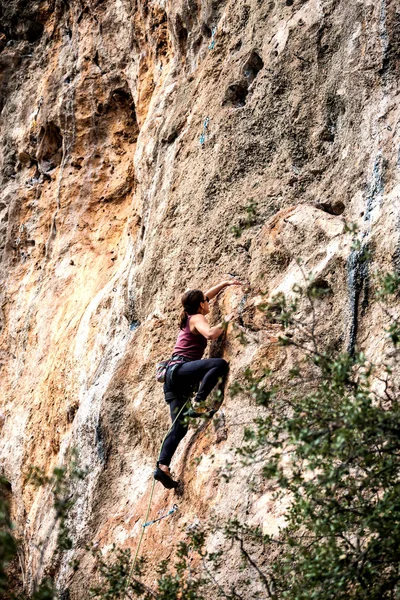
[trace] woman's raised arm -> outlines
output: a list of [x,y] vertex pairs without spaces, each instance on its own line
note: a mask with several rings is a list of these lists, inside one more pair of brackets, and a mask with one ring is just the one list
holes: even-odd
[[205,292],[205,296],[207,296],[209,300],[213,299],[219,292],[229,286],[234,285],[243,285],[242,283],[235,279],[230,280],[224,281],[217,285],[211,288]]

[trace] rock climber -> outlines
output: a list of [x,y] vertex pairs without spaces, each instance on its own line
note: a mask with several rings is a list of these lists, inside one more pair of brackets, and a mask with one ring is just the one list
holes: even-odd
[[[211,391],[226,374],[228,370],[228,364],[223,358],[214,358],[202,359],[208,340],[218,339],[226,329],[226,324],[233,318],[233,314],[225,316],[224,320],[211,328],[205,316],[210,312],[209,301],[228,286],[237,285],[242,285],[238,280],[224,281],[208,290],[205,294],[200,290],[188,290],[182,297],[183,310],[180,316],[180,330],[166,375],[164,386],[165,401],[169,404],[171,417],[173,424],[163,443],[156,469],[154,473],[154,478],[162,483],[168,489],[175,488],[179,485],[171,476],[169,465],[179,443],[188,432],[187,417],[212,417],[218,409],[214,407],[208,412],[204,403]],[[201,384],[192,403],[193,408],[185,411],[184,407],[197,384]]]

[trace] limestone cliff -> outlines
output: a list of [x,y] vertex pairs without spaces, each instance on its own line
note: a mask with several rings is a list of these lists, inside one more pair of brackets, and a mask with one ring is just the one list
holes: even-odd
[[[236,309],[250,342],[242,347],[237,332],[229,332],[225,346],[210,349],[230,361],[230,373],[221,420],[188,433],[172,465],[185,487],[177,513],[147,531],[144,550],[152,563],[169,556],[185,525],[233,516],[273,532],[282,521],[284,508],[274,504],[268,482],[261,482],[255,492],[246,491],[254,472],[240,470],[227,484],[218,472],[241,442],[244,427],[259,411],[250,398],[231,398],[228,387],[248,365],[266,365],[282,377],[291,359],[276,344],[277,328],[262,321],[253,308],[261,292],[289,291],[302,277],[296,257],[332,291],[319,305],[322,335],[339,349],[359,345],[376,358],[384,345],[374,304],[369,304],[370,280],[344,224],[358,223],[361,242],[375,251],[369,271],[399,269],[399,47],[400,13],[395,0],[90,0],[0,1],[1,125],[0,271],[1,283],[1,468],[11,483],[13,517],[25,547],[21,563],[26,586],[37,575],[38,557],[35,545],[45,534],[51,518],[49,490],[35,491],[23,482],[29,464],[51,469],[75,448],[89,475],[78,486],[71,522],[75,549],[59,560],[48,547],[44,566],[73,600],[83,598],[94,565],[84,546],[89,543],[135,548],[145,512],[157,452],[170,421],[160,385],[154,381],[154,362],[169,355],[176,335],[179,298],[186,287],[205,287],[235,274],[248,284],[247,290],[231,289],[216,303],[211,318]],[[157,486],[151,515],[176,503],[174,493]],[[233,582],[239,557],[226,551],[225,582]],[[69,566],[72,557],[82,561],[76,574]],[[220,548],[221,540],[211,538],[209,547]]]

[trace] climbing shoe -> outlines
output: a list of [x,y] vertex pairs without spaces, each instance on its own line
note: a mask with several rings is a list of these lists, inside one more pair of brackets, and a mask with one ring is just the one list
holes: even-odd
[[203,412],[199,413],[194,410],[194,409],[190,408],[185,414],[186,417],[193,418],[200,418],[207,419],[212,418],[217,411],[214,409],[212,409],[208,411],[207,410]]
[[207,408],[204,402],[197,402],[193,400],[191,405],[185,413],[186,418],[187,417],[194,418],[205,417],[207,413]]
[[154,479],[160,482],[166,489],[170,489],[177,488],[178,486],[178,482],[173,480],[171,477],[157,466],[153,474]]
[[195,411],[194,409],[190,407],[184,414],[185,417],[194,418],[199,418],[204,417],[206,413],[204,412],[200,413]]

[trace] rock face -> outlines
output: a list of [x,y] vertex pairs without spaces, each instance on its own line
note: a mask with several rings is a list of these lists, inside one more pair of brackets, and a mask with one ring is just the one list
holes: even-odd
[[[55,574],[60,590],[68,590],[70,599],[84,599],[94,565],[84,545],[136,547],[148,500],[155,460],[170,419],[160,385],[154,381],[154,362],[170,354],[176,335],[180,296],[187,287],[205,288],[234,274],[248,284],[246,291],[231,288],[216,301],[211,318],[236,309],[250,342],[242,347],[237,330],[229,333],[225,345],[210,349],[230,361],[230,373],[221,420],[188,432],[171,465],[185,485],[177,513],[147,530],[143,549],[152,564],[171,555],[184,527],[235,516],[270,533],[283,523],[284,507],[274,504],[268,481],[261,482],[256,491],[246,491],[255,472],[241,469],[227,484],[218,473],[243,438],[243,428],[259,411],[250,398],[230,397],[229,388],[247,366],[268,367],[283,377],[291,359],[275,342],[280,331],[259,317],[255,308],[261,291],[287,293],[304,277],[296,259],[330,292],[319,304],[320,333],[325,343],[352,350],[356,344],[376,359],[382,351],[381,319],[372,298],[371,272],[400,269],[399,230],[399,138],[400,12],[396,0],[190,0],[33,1],[0,2],[1,124],[0,270],[1,386],[0,453],[3,472],[11,482],[13,515],[19,535],[24,538],[23,575],[27,587],[44,572]],[[51,521],[49,492],[25,486],[25,472],[32,463],[47,470],[68,458],[73,447],[90,472],[78,486],[70,520],[75,546],[61,558],[53,556],[54,543],[49,544],[42,566],[35,546],[45,535]],[[171,507],[177,498],[157,485],[151,511],[152,518]],[[345,222],[358,224],[360,244],[375,252],[366,266],[345,228]],[[226,553],[225,583],[236,582],[239,557],[222,546]],[[76,573],[69,564],[74,557],[82,561]],[[221,540],[209,539],[210,548],[221,549]]]

